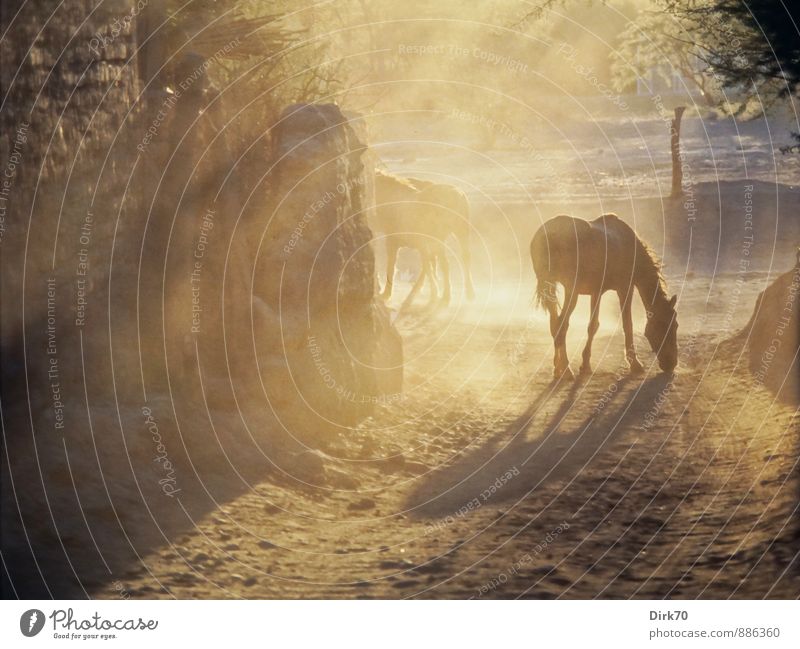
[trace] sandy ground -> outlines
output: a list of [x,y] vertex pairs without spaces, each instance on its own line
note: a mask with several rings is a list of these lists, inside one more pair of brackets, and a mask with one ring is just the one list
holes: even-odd
[[[169,598],[605,598],[800,597],[800,534],[798,526],[798,413],[753,382],[735,355],[721,355],[716,344],[747,321],[749,308],[727,309],[734,277],[715,279],[671,280],[670,289],[679,292],[681,367],[671,379],[652,367],[644,378],[627,377],[615,298],[607,295],[601,330],[594,343],[594,373],[585,380],[551,383],[551,343],[543,315],[529,308],[530,286],[482,288],[475,303],[432,312],[416,310],[398,316],[406,347],[406,386],[403,399],[384,405],[353,434],[331,440],[325,449],[327,473],[338,478],[300,488],[287,476],[270,475],[195,523],[196,528],[150,554],[115,582],[91,593],[94,597]],[[585,305],[581,300],[569,334],[570,351],[576,368],[585,332]],[[750,278],[740,298],[742,305],[752,305],[767,276]],[[649,365],[655,359],[639,335],[640,358]]]

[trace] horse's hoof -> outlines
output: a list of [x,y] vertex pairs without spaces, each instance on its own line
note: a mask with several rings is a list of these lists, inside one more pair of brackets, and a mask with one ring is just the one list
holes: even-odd
[[592,372],[591,366],[587,365],[582,365],[579,371],[579,375],[583,377],[590,375]]
[[638,376],[644,373],[644,368],[639,362],[630,364],[630,369],[629,373],[633,376]]
[[558,381],[558,380],[562,379],[569,380],[574,380],[574,375],[568,365],[567,367],[560,371],[556,370],[554,373],[554,380]]

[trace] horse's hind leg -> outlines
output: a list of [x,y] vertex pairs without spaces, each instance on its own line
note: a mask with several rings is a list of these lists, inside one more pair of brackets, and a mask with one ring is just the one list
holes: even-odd
[[580,370],[580,374],[587,374],[591,373],[591,350],[593,339],[599,327],[599,307],[601,298],[601,294],[591,294],[590,318],[588,326],[588,338],[582,354],[582,364]]
[[439,288],[437,276],[436,258],[435,254],[431,254],[424,257],[423,262],[425,271],[429,279],[430,293],[429,305],[434,304],[439,298]]
[[571,289],[566,289],[565,301],[560,314],[557,314],[557,309],[554,303],[548,301],[548,309],[550,312],[550,320],[551,334],[553,335],[555,351],[554,360],[554,377],[559,378],[563,377],[570,378],[574,378],[569,366],[569,361],[566,346],[566,338],[569,325],[569,320],[577,302],[577,292]]
[[633,335],[632,312],[632,290],[625,294],[618,292],[620,302],[625,340],[626,358],[629,364],[631,373],[636,374],[642,373],[644,369],[636,355]]
[[459,241],[459,246],[461,254],[461,259],[463,268],[465,293],[468,300],[473,300],[475,296],[475,292],[472,280],[471,273],[470,227],[468,221],[461,230],[457,237]]

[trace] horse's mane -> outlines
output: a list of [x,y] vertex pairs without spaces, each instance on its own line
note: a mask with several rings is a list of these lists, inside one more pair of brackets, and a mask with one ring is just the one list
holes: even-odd
[[646,242],[642,240],[633,228],[622,220],[615,214],[609,213],[599,217],[607,224],[612,223],[618,227],[625,229],[632,235],[636,245],[635,258],[635,274],[643,279],[648,285],[648,291],[653,299],[659,298],[668,299],[666,282],[662,272],[662,266],[661,261],[656,253]]
[[376,168],[375,171],[375,175],[382,177],[388,180],[403,186],[414,191],[419,191],[419,188],[415,185],[407,178],[394,174],[382,169]]

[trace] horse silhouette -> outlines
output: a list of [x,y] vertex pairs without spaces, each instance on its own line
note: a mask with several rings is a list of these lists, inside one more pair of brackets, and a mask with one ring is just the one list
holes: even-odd
[[[677,318],[675,308],[677,296],[668,297],[659,262],[652,250],[636,234],[633,229],[613,214],[606,214],[589,222],[562,214],[545,222],[536,232],[531,242],[530,251],[534,271],[537,278],[536,301],[549,313],[551,334],[554,340],[554,378],[572,377],[566,347],[566,337],[570,319],[579,295],[589,295],[591,299],[588,339],[582,355],[581,373],[591,373],[591,349],[593,338],[599,327],[599,308],[602,295],[611,289],[617,293],[621,307],[627,360],[633,374],[641,373],[643,368],[637,357],[634,345],[631,309],[635,287],[647,311],[646,337],[657,357],[660,368],[665,372],[672,372],[677,364]],[[565,292],[564,304],[560,307],[557,295],[557,284],[562,284]]]
[[413,178],[405,178],[377,169],[375,173],[375,214],[373,218],[374,229],[383,232],[386,241],[387,255],[386,283],[382,295],[385,300],[391,297],[398,250],[403,247],[415,248],[421,256],[422,270],[406,302],[411,301],[422,286],[426,277],[432,281],[432,297],[438,296],[437,269],[441,269],[443,284],[442,303],[449,303],[451,295],[449,263],[444,242],[451,233],[458,239],[463,270],[466,294],[469,300],[475,296],[470,271],[471,258],[469,241],[470,227],[468,202],[463,192],[454,186]]

